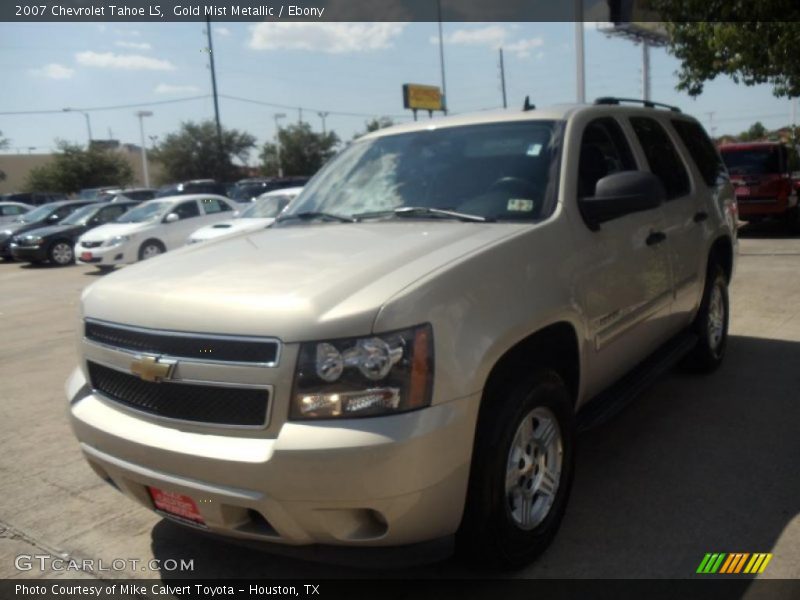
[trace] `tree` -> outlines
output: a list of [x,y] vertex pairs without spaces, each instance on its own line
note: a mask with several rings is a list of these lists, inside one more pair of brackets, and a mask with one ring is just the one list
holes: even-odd
[[767,139],[768,132],[765,126],[759,121],[750,126],[750,127],[747,131],[743,132],[738,136],[741,141],[755,141]]
[[86,150],[79,146],[63,141],[57,141],[58,152],[50,163],[32,169],[28,176],[24,187],[29,191],[48,191],[68,193],[78,192],[81,188],[109,185],[125,185],[133,181],[133,170],[128,161],[121,155],[111,150],[92,148]]
[[235,159],[244,165],[256,143],[254,136],[234,129],[222,129],[222,149],[220,153],[215,122],[208,120],[199,123],[189,122],[182,123],[178,132],[169,134],[150,155],[153,160],[159,162],[163,167],[162,179],[166,182],[179,181],[202,178],[213,178],[219,181],[229,181],[239,177],[239,168],[234,163]]
[[383,116],[371,119],[370,121],[365,122],[365,132],[357,133],[352,138],[355,139],[362,136],[380,129],[393,126],[395,123],[391,117]]
[[[4,149],[8,146],[9,142],[9,140],[8,139],[3,137],[2,135],[2,131],[0,131],[0,150]],[[0,181],[2,181],[6,179],[6,174],[1,169],[0,171]]]
[[280,153],[275,144],[269,142],[264,145],[260,155],[262,173],[267,176],[274,176],[278,174],[278,154],[280,154],[280,164],[283,169],[283,174],[287,176],[294,176],[313,175],[328,160],[335,154],[339,141],[338,135],[332,131],[323,134],[312,131],[311,126],[304,122],[287,126],[279,131]]
[[750,85],[767,83],[773,86],[773,93],[777,96],[800,97],[800,63],[795,55],[800,32],[800,6],[793,0],[774,0],[767,2],[753,2],[742,0],[651,0],[651,6],[667,24],[667,29],[670,35],[670,50],[682,63],[677,87],[693,96],[701,95],[705,83],[721,75],[729,75],[735,82]]

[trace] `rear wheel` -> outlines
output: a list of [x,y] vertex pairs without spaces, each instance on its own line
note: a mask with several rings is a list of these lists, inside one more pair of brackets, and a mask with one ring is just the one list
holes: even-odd
[[144,260],[155,257],[165,252],[165,247],[159,240],[147,240],[140,247],[138,255],[139,260]]
[[48,257],[51,262],[52,263],[59,266],[66,266],[72,264],[75,258],[73,248],[71,244],[65,241],[56,241],[50,248],[48,252]]
[[483,411],[478,424],[466,506],[461,526],[456,536],[457,552],[468,561],[496,568],[515,568],[527,564],[547,547],[555,535],[564,515],[572,481],[574,456],[572,405],[568,390],[560,376],[550,369],[539,369],[504,391],[498,391],[485,398],[487,409]]
[[726,349],[729,318],[729,303],[727,279],[721,267],[716,262],[709,265],[704,292],[699,311],[692,328],[698,336],[698,343],[682,362],[682,366],[686,369],[693,372],[704,373],[712,372],[721,364]]

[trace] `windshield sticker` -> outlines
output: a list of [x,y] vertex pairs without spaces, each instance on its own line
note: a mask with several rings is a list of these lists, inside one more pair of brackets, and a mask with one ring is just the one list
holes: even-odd
[[532,212],[534,204],[532,200],[525,199],[512,198],[508,200],[507,207],[507,211],[512,212]]
[[542,144],[534,143],[529,146],[526,153],[529,156],[539,156],[541,152],[542,148]]

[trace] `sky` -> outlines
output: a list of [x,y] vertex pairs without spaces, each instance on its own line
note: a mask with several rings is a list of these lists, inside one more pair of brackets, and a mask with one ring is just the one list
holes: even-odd
[[[58,139],[83,144],[88,140],[85,116],[63,108],[97,108],[136,104],[143,106],[89,111],[93,139],[113,139],[139,144],[140,136],[137,110],[151,110],[154,115],[143,119],[148,146],[176,130],[182,121],[214,118],[205,23],[0,23],[0,68],[4,88],[0,100],[0,132],[11,141],[5,152],[50,152]],[[325,125],[347,141],[373,116],[390,115],[398,122],[412,117],[402,106],[402,83],[441,84],[437,23],[212,23],[212,28],[222,125],[254,134],[260,145],[274,138],[276,113],[286,113],[282,126],[302,118],[297,108],[278,108],[257,103],[304,107],[302,119],[321,132],[323,122],[317,112],[328,112]],[[454,114],[502,107],[497,48],[503,47],[509,108],[520,109],[527,94],[537,106],[576,101],[574,23],[443,23],[448,108]],[[711,82],[697,100],[675,90],[678,61],[661,48],[651,49],[652,99],[674,105],[697,117],[712,134],[739,133],[759,119],[770,129],[791,123],[791,101],[774,98],[770,86],[745,87],[723,77]],[[585,23],[586,99],[602,96],[641,97],[641,47],[626,40],[608,37],[592,23]],[[21,111],[55,111],[49,114],[1,114]]]

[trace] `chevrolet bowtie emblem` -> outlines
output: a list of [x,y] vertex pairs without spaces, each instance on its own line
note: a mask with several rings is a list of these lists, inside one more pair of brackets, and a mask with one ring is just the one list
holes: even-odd
[[144,381],[155,382],[170,378],[172,371],[176,364],[174,361],[170,362],[159,362],[159,357],[149,356],[145,356],[138,358],[132,362],[130,367],[131,373],[138,376]]

